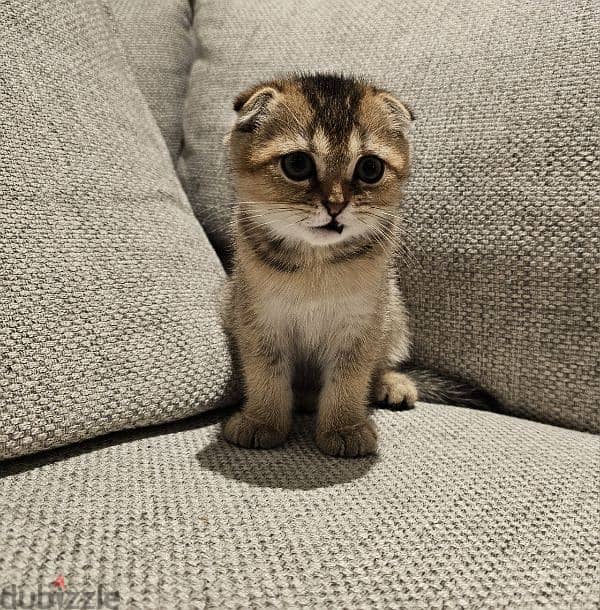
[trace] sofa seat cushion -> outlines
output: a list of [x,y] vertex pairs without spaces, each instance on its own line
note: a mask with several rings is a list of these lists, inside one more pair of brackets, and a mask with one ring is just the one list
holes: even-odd
[[309,418],[301,418],[286,447],[270,451],[239,450],[219,438],[218,412],[159,428],[123,432],[76,446],[4,464],[0,484],[0,587],[51,590],[50,583],[61,575],[71,591],[118,591],[124,608],[344,607],[469,608],[594,607],[600,593],[597,577],[599,437],[497,414],[420,403],[414,410],[400,413],[375,412],[382,442],[379,457],[354,460],[333,459],[318,453],[311,438]]

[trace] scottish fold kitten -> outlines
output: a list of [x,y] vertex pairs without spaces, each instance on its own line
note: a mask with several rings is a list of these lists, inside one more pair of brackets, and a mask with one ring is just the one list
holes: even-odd
[[243,408],[224,425],[224,437],[243,447],[269,448],[283,443],[290,429],[294,402],[302,408],[317,409],[316,442],[321,451],[334,456],[360,456],[376,452],[377,436],[368,408],[372,400],[411,407],[420,395],[412,378],[398,368],[409,356],[410,338],[405,308],[395,280],[394,256],[398,243],[402,190],[410,169],[409,132],[413,116],[409,108],[390,93],[363,80],[328,74],[300,74],[256,85],[238,96],[233,106],[238,115],[229,137],[230,157],[238,200],[234,228],[234,259],[225,310],[226,324],[235,341],[243,372],[246,400]]

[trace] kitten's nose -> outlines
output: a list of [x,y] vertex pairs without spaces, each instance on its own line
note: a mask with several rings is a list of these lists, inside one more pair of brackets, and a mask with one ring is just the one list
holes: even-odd
[[342,212],[349,202],[349,198],[342,183],[336,180],[327,186],[322,194],[322,203],[332,218],[334,218]]
[[348,201],[340,200],[342,201],[334,200],[336,201],[328,200],[323,200],[323,204],[332,218],[334,218],[342,212],[348,204]]

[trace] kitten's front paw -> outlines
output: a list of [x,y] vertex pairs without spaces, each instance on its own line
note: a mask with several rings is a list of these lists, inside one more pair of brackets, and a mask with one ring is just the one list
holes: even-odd
[[242,411],[233,415],[225,424],[223,428],[223,435],[225,439],[234,444],[247,448],[260,448],[267,449],[272,448],[281,444],[285,441],[287,434],[246,416]]
[[375,453],[377,449],[377,435],[375,427],[371,421],[367,421],[335,431],[321,432],[317,431],[316,443],[321,451],[327,454],[338,457],[358,457]]

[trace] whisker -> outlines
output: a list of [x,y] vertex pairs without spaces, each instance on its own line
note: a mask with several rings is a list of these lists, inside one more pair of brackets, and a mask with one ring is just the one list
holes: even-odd
[[[256,219],[264,216],[257,216],[255,217],[246,217],[255,228],[255,233],[257,233],[261,226],[265,227],[272,228],[278,219],[269,218],[268,220],[259,221]],[[309,218],[306,216],[301,219],[296,219],[280,228],[279,230],[285,230],[291,226],[299,224],[303,219]]]
[[[424,267],[418,257],[403,243],[397,238],[404,238],[408,237],[414,243],[410,245],[416,246],[416,249],[421,249],[419,244],[415,241],[413,237],[400,226],[394,227],[395,231],[390,228],[377,227],[373,230],[381,232],[385,230],[389,235],[389,238],[394,240],[398,254],[402,255],[402,260],[406,265],[408,262],[424,271]],[[381,220],[382,218],[379,213],[374,211],[362,210],[365,215],[377,218]]]

